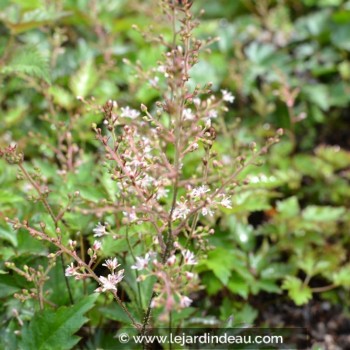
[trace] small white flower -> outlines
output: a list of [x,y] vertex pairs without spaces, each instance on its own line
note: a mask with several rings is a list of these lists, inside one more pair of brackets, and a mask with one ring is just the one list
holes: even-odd
[[235,98],[232,94],[232,93],[226,90],[221,90],[221,91],[223,95],[223,100],[227,102],[232,103],[234,102]]
[[162,65],[158,66],[157,70],[158,72],[163,74],[166,79],[167,77],[168,79],[169,75],[166,70],[166,66]]
[[144,149],[143,150],[144,154],[150,153],[152,151],[152,147],[149,145],[145,145]]
[[114,282],[114,284],[120,283],[123,280],[124,276],[124,269],[117,271],[117,274],[113,274],[109,275],[110,277],[111,275],[110,280]]
[[228,197],[223,196],[222,201],[221,199],[220,204],[224,207],[229,208],[227,209],[232,209],[232,203],[230,198]]
[[102,266],[106,266],[110,271],[114,271],[118,266],[120,266],[120,264],[118,264],[118,262],[116,258],[112,259],[107,259],[103,265],[102,263]]
[[94,237],[100,237],[106,235],[107,235],[106,228],[106,227],[99,222],[97,226],[93,229],[94,235]]
[[133,210],[129,212],[125,212],[124,210],[123,214],[128,220],[131,224],[131,222],[135,222],[138,218],[135,211],[134,212],[134,207],[132,208]]
[[72,262],[70,265],[69,264],[65,271],[65,276],[75,276],[77,275],[76,268]]
[[97,251],[100,250],[100,249],[102,245],[100,241],[95,240],[93,244],[93,250]]
[[191,151],[194,151],[198,149],[199,148],[199,144],[196,142],[195,142],[191,145],[191,149],[190,147]]
[[162,198],[167,198],[169,190],[161,187],[157,189],[156,199],[159,200]]
[[100,281],[102,285],[100,289],[99,287],[96,291],[100,291],[104,292],[109,290],[116,291],[117,291],[117,289],[116,285],[123,279],[124,275],[124,270],[120,270],[117,274],[109,274],[107,277],[107,278],[103,276],[100,276]]
[[187,271],[185,273],[187,281],[188,280],[192,280],[194,277],[194,273]]
[[186,296],[181,296],[180,299],[180,307],[183,308],[189,307],[193,301],[193,300],[189,298]]
[[209,119],[213,119],[217,118],[218,114],[217,110],[216,110],[213,109],[209,111],[208,116]]
[[147,268],[149,262],[151,257],[149,253],[147,253],[144,258],[138,257],[136,257],[136,263],[130,267],[133,269],[135,269],[139,271],[144,269]]
[[68,242],[71,249],[74,250],[75,246],[76,248],[77,242],[70,239],[69,240]]
[[169,266],[173,266],[175,264],[176,260],[176,256],[174,255],[170,256],[167,260],[167,265]]
[[204,207],[203,207],[201,211],[202,215],[205,216],[210,215],[208,216],[213,216],[214,214],[214,213],[210,208]]
[[173,218],[176,219],[181,218],[185,219],[190,212],[190,210],[187,205],[186,203],[187,201],[183,202],[177,202],[177,206],[174,211],[173,214]]
[[198,97],[197,97],[193,99],[193,103],[198,107],[199,107],[201,103],[201,99]]
[[196,198],[200,197],[206,193],[210,191],[210,190],[207,185],[203,185],[198,187],[197,187],[192,190],[191,193],[191,197]]
[[149,80],[150,85],[153,87],[157,87],[159,82],[159,78],[158,77],[154,77],[154,78]]
[[128,106],[126,107],[122,107],[121,110],[121,117],[133,119],[136,119],[140,114],[140,112],[134,109],[132,109]]
[[157,69],[157,71],[161,73],[165,73],[166,71],[166,67],[163,65],[159,65]]
[[143,177],[143,178],[138,181],[137,182],[138,185],[142,188],[146,188],[153,184],[155,181],[155,179],[147,174]]
[[184,120],[188,120],[190,121],[195,119],[195,116],[190,108],[186,108],[186,110],[185,108],[182,115]]
[[196,265],[197,263],[197,262],[194,255],[191,251],[187,250],[183,251],[182,250],[182,254],[184,258],[184,264],[191,265]]

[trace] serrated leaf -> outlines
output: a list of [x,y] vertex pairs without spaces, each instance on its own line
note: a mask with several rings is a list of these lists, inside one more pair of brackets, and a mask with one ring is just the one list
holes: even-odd
[[79,337],[74,335],[88,320],[83,315],[93,307],[98,295],[99,294],[94,294],[82,299],[81,301],[74,305],[69,307],[62,307],[56,310],[45,310],[36,314],[30,322],[28,326],[23,328],[22,337],[20,344],[20,349],[31,350],[47,350],[52,349],[63,350],[72,349],[79,340]]
[[304,285],[302,281],[296,277],[292,276],[287,276],[284,281],[282,285],[282,289],[284,289],[288,291],[288,293],[289,297],[293,300],[295,304],[299,306],[304,304],[308,302],[312,297],[312,291],[309,286],[305,285]]
[[48,83],[50,83],[50,77],[48,59],[34,46],[27,46],[18,48],[12,56],[10,62],[2,68],[1,67],[0,73],[5,74],[22,74],[41,79],[45,80]]
[[339,285],[339,286],[350,287],[350,264],[344,266],[336,273],[334,273],[333,278],[334,284]]
[[232,270],[236,264],[236,257],[228,252],[228,251],[222,248],[218,248],[208,253],[208,257],[202,264],[207,266],[209,270],[211,270],[218,279],[225,285],[227,285]]
[[315,151],[316,155],[322,159],[333,165],[336,170],[348,167],[350,164],[350,152],[344,150],[337,146],[319,146]]

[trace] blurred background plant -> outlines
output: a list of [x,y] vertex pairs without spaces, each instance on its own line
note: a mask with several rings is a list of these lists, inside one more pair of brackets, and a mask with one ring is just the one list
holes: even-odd
[[[197,13],[202,7],[206,11],[196,32],[197,37],[219,37],[191,72],[191,84],[212,82],[214,91],[227,88],[237,97],[223,120],[218,120],[220,130],[216,145],[217,151],[226,154],[228,164],[232,154],[236,154],[253,142],[259,146],[279,128],[286,129],[286,135],[278,146],[274,146],[262,166],[249,171],[249,181],[232,196],[233,205],[210,219],[216,233],[209,240],[214,248],[196,267],[204,287],[185,315],[179,315],[179,322],[186,317],[190,324],[208,324],[220,324],[233,315],[235,325],[250,324],[261,326],[310,326],[315,350],[335,345],[343,349],[348,339],[345,330],[349,327],[350,249],[349,229],[350,169],[349,107],[350,95],[350,2],[343,0],[236,0],[207,1],[195,0],[192,9]],[[91,240],[96,221],[114,222],[113,215],[97,215],[86,209],[89,204],[103,204],[102,198],[114,199],[108,174],[95,165],[101,161],[100,148],[89,126],[103,121],[103,117],[77,99],[94,97],[96,104],[103,105],[109,97],[121,104],[137,108],[143,103],[149,105],[157,101],[160,92],[151,88],[143,71],[157,66],[159,48],[148,43],[132,27],[134,23],[141,30],[170,36],[169,28],[154,20],[157,10],[152,1],[87,1],[1,0],[0,5],[0,99],[2,115],[0,121],[1,149],[15,141],[49,190],[54,209],[66,207],[64,219],[77,240]],[[28,204],[26,196],[33,198],[32,188],[16,179],[17,171],[0,160],[0,217],[1,261],[38,267],[46,264],[47,247],[29,236],[14,231],[2,220],[6,216],[27,218],[38,212],[39,203]],[[21,302],[12,295],[31,287],[23,276],[9,274],[2,262],[0,282],[2,340],[8,348],[16,348],[15,330],[35,314],[34,301]],[[50,303],[60,306],[70,304],[60,267],[50,267],[45,285]],[[128,323],[121,311],[99,304],[93,308],[93,300],[86,300],[79,305],[82,314],[92,308],[88,318],[96,317],[103,324]],[[126,242],[114,241],[102,248],[106,256],[122,255],[129,249]],[[107,347],[111,339],[98,333],[90,338],[91,346]],[[132,66],[123,63],[123,57],[140,67],[137,78]],[[72,203],[72,193],[80,191],[80,204]],[[195,171],[189,163],[185,170],[189,175]],[[49,222],[43,214],[35,220]],[[81,203],[85,206],[84,216],[79,210]],[[139,78],[147,83],[139,84]]]

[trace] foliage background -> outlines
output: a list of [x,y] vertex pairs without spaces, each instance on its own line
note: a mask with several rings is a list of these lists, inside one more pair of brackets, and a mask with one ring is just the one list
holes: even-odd
[[[207,1],[195,0],[194,11],[204,8],[206,12],[197,33],[199,37],[220,36],[220,41],[212,46],[212,52],[201,56],[200,62],[192,72],[192,84],[213,81],[213,90],[230,89],[237,99],[220,125],[219,150],[233,155],[253,141],[259,144],[279,127],[287,131],[281,143],[273,148],[262,166],[249,171],[250,184],[233,197],[233,210],[228,209],[215,218],[216,233],[211,242],[215,248],[198,267],[204,288],[191,312],[200,320],[201,309],[215,324],[234,315],[234,324],[276,325],[305,325],[313,328],[314,349],[323,348],[328,341],[343,348],[345,325],[349,325],[350,247],[349,229],[350,171],[349,105],[350,99],[350,1],[336,0],[236,0]],[[139,61],[146,69],[155,66],[160,56],[159,48],[148,44],[131,25],[167,35],[170,29],[154,20],[158,10],[153,1],[88,1],[0,0],[0,146],[5,147],[14,140],[23,151],[27,161],[43,173],[51,190],[50,199],[57,207],[67,204],[69,195],[79,189],[84,204],[114,198],[108,176],[97,165],[100,159],[98,145],[90,128],[92,122],[101,123],[103,117],[88,109],[75,98],[93,96],[101,105],[111,98],[137,109],[141,103],[152,104],[157,100],[157,91],[136,81],[133,70],[121,60]],[[18,309],[24,321],[30,320],[37,311],[33,302],[22,304],[11,296],[26,286],[26,281],[6,270],[4,261],[13,261],[19,264],[37,265],[47,253],[48,247],[19,232],[15,232],[2,220],[6,215],[45,221],[45,215],[37,215],[41,204],[28,204],[26,197],[28,190],[24,182],[16,180],[16,171],[0,160],[0,216],[1,264],[0,285],[2,338],[6,344],[17,344],[12,331],[19,328],[11,310]],[[91,230],[100,218],[73,210],[65,217],[72,235],[77,231],[91,243]],[[46,288],[51,289],[50,300],[58,305],[68,305],[58,271],[54,270]],[[70,141],[84,151],[81,165],[70,163],[65,151],[68,133],[72,133]],[[126,321],[118,310],[108,310],[99,303],[93,310],[94,315],[104,313],[106,323]],[[103,249],[105,257],[127,251],[126,242],[110,242]],[[103,340],[96,335],[90,342],[103,346]],[[81,307],[86,311],[93,306],[88,299]],[[55,156],[54,148],[62,149],[62,158]],[[32,322],[28,332],[36,333]],[[191,164],[185,169],[191,174]],[[328,325],[331,318],[336,324]],[[58,170],[68,172],[63,176]]]

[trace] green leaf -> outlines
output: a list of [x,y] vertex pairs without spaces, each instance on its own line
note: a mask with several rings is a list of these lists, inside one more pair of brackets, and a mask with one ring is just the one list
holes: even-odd
[[350,166],[350,152],[347,151],[342,149],[338,146],[319,146],[315,151],[316,155],[320,158],[333,165],[336,170],[344,168]]
[[17,195],[16,196],[13,192],[6,190],[0,190],[0,203],[2,204],[7,203],[12,204],[17,203],[23,201],[23,199],[21,196]]
[[94,87],[97,82],[98,77],[96,69],[92,60],[90,60],[80,67],[80,69],[70,78],[70,88],[76,97],[77,96],[86,97]]
[[9,228],[9,226],[0,226],[0,238],[9,242],[15,247],[17,247],[18,244],[17,239],[17,232]]
[[350,51],[350,37],[349,39],[350,24],[346,24],[339,26],[335,26],[331,33],[331,40],[334,45],[340,48],[345,50]]
[[127,324],[130,324],[130,320],[126,314],[117,304],[113,303],[113,304],[106,306],[101,307],[98,309],[101,314],[102,315],[107,318],[111,320],[112,320]]
[[302,281],[296,277],[292,276],[287,276],[284,281],[282,285],[282,289],[288,290],[288,294],[295,304],[299,306],[304,304],[308,302],[312,297],[312,292],[309,286],[304,285]]
[[341,219],[347,210],[343,207],[320,206],[310,205],[304,209],[302,216],[304,219],[309,221],[324,222],[335,221]]
[[350,287],[350,264],[346,264],[348,265],[343,266],[338,272],[334,273],[333,278],[334,284],[341,286],[348,287]]
[[37,47],[33,46],[25,46],[17,49],[8,63],[2,69],[1,67],[0,73],[5,74],[23,74],[28,76],[45,80],[49,84],[51,80],[50,77],[48,59],[41,53]]
[[220,291],[222,287],[222,284],[218,278],[211,272],[206,272],[202,274],[201,275],[201,281],[206,288],[208,295],[214,295]]
[[246,303],[241,310],[235,312],[234,317],[234,322],[235,326],[250,324],[253,324],[256,319],[258,315],[258,311],[251,306],[250,304]]
[[20,344],[20,349],[31,350],[47,350],[55,348],[56,350],[71,349],[76,345],[80,338],[74,335],[88,320],[83,315],[93,307],[98,295],[99,294],[94,294],[82,299],[81,301],[74,305],[69,307],[61,307],[56,310],[45,310],[35,315],[27,326],[23,328],[22,337]]
[[[269,202],[271,196],[274,196],[266,190],[250,190],[237,194],[232,197],[232,203],[233,209],[229,211],[233,213],[248,211],[253,211],[266,210],[271,208],[271,204]],[[265,186],[263,184],[259,186]]]
[[246,280],[237,273],[238,272],[233,271],[227,286],[229,290],[233,293],[241,296],[242,298],[247,299],[249,295],[249,286]]
[[13,277],[9,275],[0,275],[0,298],[4,298],[8,296],[12,295],[20,289]]
[[305,97],[311,102],[315,104],[322,110],[326,111],[329,109],[330,105],[330,98],[328,89],[326,85],[322,84],[318,84],[316,85],[305,85],[302,89],[302,91]]
[[208,257],[204,263],[224,285],[227,285],[232,270],[235,265],[236,257],[231,254],[226,249],[220,248],[215,249],[215,250],[208,253]]
[[17,19],[16,21],[10,20],[3,15],[1,18],[4,22],[6,26],[10,29],[13,34],[19,34],[30,30],[36,28],[49,24],[61,18],[68,16],[71,13],[65,12],[59,12],[53,7],[47,10],[42,8],[37,8],[31,11],[25,12],[19,21]]
[[282,219],[283,218],[290,218],[294,217],[298,215],[300,211],[299,203],[297,198],[298,197],[294,196],[285,200],[277,202],[277,209]]
[[73,97],[68,91],[61,87],[57,85],[53,86],[52,85],[48,91],[51,96],[52,96],[55,103],[64,108],[69,109],[71,108],[73,104],[75,99]]

